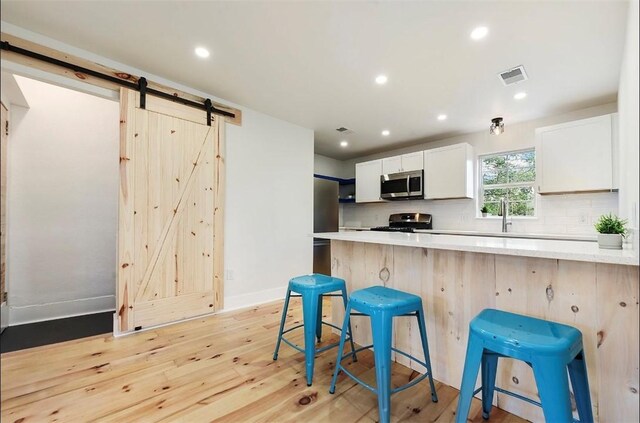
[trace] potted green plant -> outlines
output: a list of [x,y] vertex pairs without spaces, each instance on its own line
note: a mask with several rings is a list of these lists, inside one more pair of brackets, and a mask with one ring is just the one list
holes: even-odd
[[598,240],[599,248],[606,249],[622,249],[622,242],[627,233],[627,229],[626,227],[627,221],[619,218],[611,214],[599,216],[600,217],[594,226],[598,234]]
[[488,212],[488,209],[486,205],[483,205],[480,210],[480,211],[482,215],[482,217],[486,217]]

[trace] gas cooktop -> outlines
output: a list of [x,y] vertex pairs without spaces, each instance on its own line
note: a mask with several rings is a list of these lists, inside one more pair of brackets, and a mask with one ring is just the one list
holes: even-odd
[[410,227],[398,227],[382,226],[378,226],[380,227],[374,227],[369,229],[372,231],[381,231],[398,232],[414,233],[414,228]]
[[399,213],[395,214],[391,214],[389,218],[389,226],[384,226],[374,227],[369,230],[373,231],[379,231],[400,232],[413,233],[415,229],[432,229],[432,217],[430,214],[418,213]]

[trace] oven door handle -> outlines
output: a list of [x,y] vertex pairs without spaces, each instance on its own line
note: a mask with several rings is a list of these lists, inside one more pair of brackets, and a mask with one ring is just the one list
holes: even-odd
[[409,175],[408,174],[406,184],[407,192],[407,196],[410,196],[410,180],[411,176]]

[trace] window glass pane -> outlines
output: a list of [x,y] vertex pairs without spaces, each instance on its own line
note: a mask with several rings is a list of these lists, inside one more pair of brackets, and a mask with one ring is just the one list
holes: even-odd
[[485,203],[490,202],[500,202],[500,200],[504,197],[506,197],[508,189],[504,188],[500,188],[496,189],[486,188],[484,192],[484,201]]
[[532,185],[527,187],[523,187],[509,188],[508,191],[508,199],[510,202],[521,201],[525,201],[529,202],[533,200],[534,196],[533,189]]
[[490,216],[491,215],[497,216],[499,212],[499,207],[500,207],[499,203],[491,202],[485,202],[484,204],[487,208],[487,212]]
[[534,209],[533,202],[509,202],[509,215],[514,216],[534,216]]
[[494,184],[502,184],[508,182],[508,175],[506,161],[506,156],[496,156],[483,159],[482,164],[483,184],[487,185]]
[[507,160],[508,176],[509,182],[530,182],[535,180],[535,164],[532,152],[523,152],[519,153],[514,153],[507,155]]

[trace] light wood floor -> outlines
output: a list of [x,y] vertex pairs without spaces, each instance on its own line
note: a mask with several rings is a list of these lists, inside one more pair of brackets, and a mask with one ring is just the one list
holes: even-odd
[[[110,336],[100,336],[1,355],[1,422],[41,422],[45,421],[76,422],[94,421],[137,422],[168,421],[201,422],[215,420],[233,422],[265,421],[284,422],[332,421],[341,423],[378,421],[376,397],[344,375],[339,378],[335,396],[328,393],[336,352],[334,348],[317,357],[313,387],[306,387],[303,356],[283,343],[277,362],[272,360],[282,302],[246,310],[200,319],[116,339]],[[431,403],[427,380],[392,397],[392,421],[453,422],[458,390],[436,382],[439,403]],[[357,363],[348,364],[350,371],[373,383],[375,379],[372,353],[362,352]],[[399,386],[416,377],[416,373],[400,365],[393,365],[393,383]],[[524,421],[494,407],[490,422],[519,422]],[[301,320],[300,303],[292,301],[288,323]],[[475,400],[471,411],[472,421],[482,422],[479,401]],[[335,341],[335,335],[326,335],[325,342]],[[291,337],[302,345],[301,335]]]

